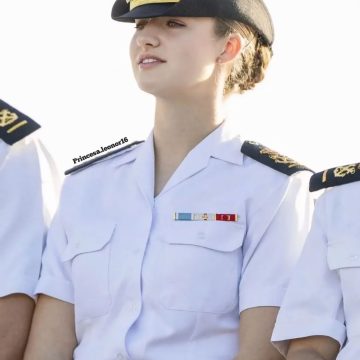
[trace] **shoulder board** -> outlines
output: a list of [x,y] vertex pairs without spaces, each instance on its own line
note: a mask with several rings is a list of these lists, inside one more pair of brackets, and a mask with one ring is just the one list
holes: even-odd
[[328,169],[313,175],[310,180],[310,190],[311,192],[327,188],[350,183],[360,180],[360,163],[352,164]]
[[0,99],[0,137],[6,144],[12,145],[18,141],[24,138],[36,130],[40,128],[40,125],[30,118],[24,114],[14,108]]
[[245,141],[242,146],[241,151],[246,155],[257,161],[274,169],[289,176],[299,171],[303,171],[305,170],[313,172],[313,171],[306,167],[300,164],[288,157],[280,154],[256,142],[250,141]]
[[143,142],[145,141],[135,141],[125,146],[115,150],[108,152],[107,153],[90,160],[85,162],[82,164],[77,165],[72,168],[65,171],[65,175],[68,175],[74,172],[85,168],[98,162],[99,161],[112,155],[120,153],[130,148]]

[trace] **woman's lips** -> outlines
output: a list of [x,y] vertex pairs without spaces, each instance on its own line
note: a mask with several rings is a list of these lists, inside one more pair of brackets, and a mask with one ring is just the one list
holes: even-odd
[[139,68],[142,69],[146,69],[153,68],[159,65],[164,63],[165,62],[158,60],[154,60],[156,61],[148,62],[142,62],[139,64]]
[[140,69],[146,69],[153,68],[161,64],[166,62],[166,61],[154,54],[146,53],[141,53],[137,59],[137,62]]

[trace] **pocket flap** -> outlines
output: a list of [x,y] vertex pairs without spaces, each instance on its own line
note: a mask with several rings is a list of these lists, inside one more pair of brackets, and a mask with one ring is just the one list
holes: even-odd
[[329,268],[332,270],[343,268],[360,267],[360,239],[352,237],[345,237],[341,240],[338,240],[334,242],[329,242],[328,247],[327,259]]
[[245,225],[241,223],[221,222],[179,222],[174,223],[172,232],[164,238],[165,242],[176,245],[190,245],[203,247],[218,251],[227,252],[233,251],[242,246],[244,240],[245,230]]
[[67,240],[68,238],[68,243],[61,257],[62,261],[67,261],[73,258],[79,254],[97,251],[102,249],[110,240],[114,231],[116,224],[112,222],[90,222],[86,224],[86,227],[82,224],[66,230]]

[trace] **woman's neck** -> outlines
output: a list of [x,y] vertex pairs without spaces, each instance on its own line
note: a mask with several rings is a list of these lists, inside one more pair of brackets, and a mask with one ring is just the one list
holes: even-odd
[[197,100],[192,102],[186,101],[172,101],[157,98],[155,115],[154,138],[155,154],[168,153],[171,149],[171,153],[177,158],[185,157],[188,152],[217,127],[221,124],[225,117],[224,107],[222,101],[216,101],[212,102],[206,101]]

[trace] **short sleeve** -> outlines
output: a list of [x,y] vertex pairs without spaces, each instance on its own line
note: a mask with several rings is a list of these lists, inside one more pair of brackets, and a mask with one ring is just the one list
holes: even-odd
[[62,261],[61,256],[64,252],[67,245],[67,241],[66,237],[59,210],[55,216],[51,224],[46,241],[46,246],[43,254],[41,272],[39,280],[36,289],[36,295],[41,293],[74,304],[74,292],[71,277],[71,266],[69,261]]
[[292,339],[318,335],[323,336],[328,336],[336,340],[343,346],[346,335],[344,323],[344,318],[340,280],[337,273],[330,270],[327,264],[327,240],[324,231],[321,216],[322,216],[323,206],[322,197],[317,203],[311,230],[308,237],[301,257],[296,267],[278,316],[272,337],[273,343],[284,356],[287,354],[289,342]]
[[310,174],[305,171],[291,176],[285,185],[269,192],[268,198],[264,200],[260,207],[249,219],[249,228],[244,244],[243,265],[239,288],[239,312],[249,308],[264,306],[280,306],[291,274],[301,252],[306,236],[309,231],[313,209],[313,201],[308,191],[308,181]]
[[43,214],[43,203],[41,187],[41,180],[38,155],[34,143],[21,142],[6,148],[2,145],[3,158],[0,162],[0,217],[1,221],[0,230],[0,297],[16,293],[22,293],[33,297],[40,270],[41,257],[46,229]]

